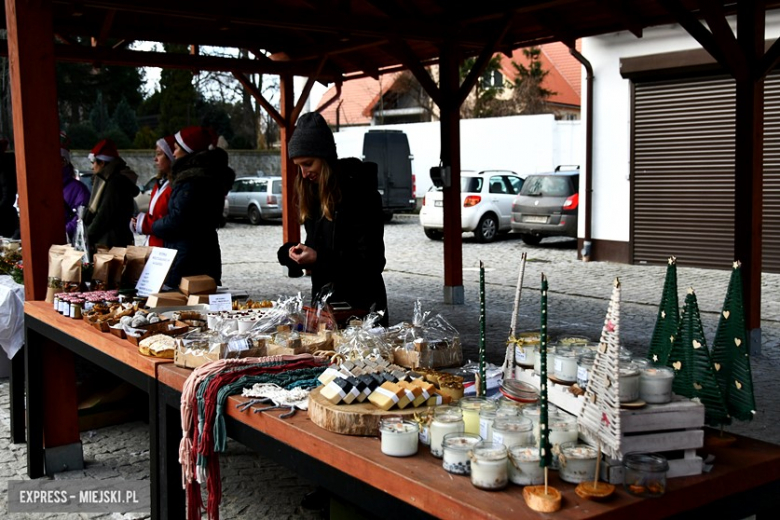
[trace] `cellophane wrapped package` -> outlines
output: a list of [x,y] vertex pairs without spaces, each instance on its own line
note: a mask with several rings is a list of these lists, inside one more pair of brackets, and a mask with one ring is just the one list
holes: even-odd
[[438,368],[462,365],[463,359],[459,333],[441,314],[433,314],[429,311],[423,311],[421,301],[415,303],[412,323],[402,322],[387,329],[387,340],[393,346],[394,363],[409,368]]

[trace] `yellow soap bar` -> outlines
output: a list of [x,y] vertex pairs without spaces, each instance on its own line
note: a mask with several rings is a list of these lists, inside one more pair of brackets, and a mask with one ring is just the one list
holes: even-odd
[[387,381],[372,392],[368,399],[370,402],[381,409],[386,411],[398,404],[402,396],[406,399],[404,390],[396,384],[388,381]]
[[[413,407],[418,407],[422,405],[428,399],[429,395],[423,395],[423,390],[421,387],[414,385],[409,382],[403,381],[398,384],[407,390],[407,397],[409,397],[412,402],[411,403]],[[411,398],[409,395],[411,392]]]

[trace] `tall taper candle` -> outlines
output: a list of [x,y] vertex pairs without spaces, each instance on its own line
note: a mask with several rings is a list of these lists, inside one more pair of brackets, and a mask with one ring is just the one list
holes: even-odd
[[547,329],[547,298],[548,284],[546,276],[542,273],[541,278],[541,313],[540,336],[540,344],[539,355],[541,356],[540,367],[540,416],[539,420],[540,434],[540,467],[548,467],[551,462],[551,449],[549,441],[548,406],[547,383],[547,342],[548,338]]
[[487,392],[486,371],[485,364],[485,330],[486,326],[485,307],[485,277],[484,264],[480,259],[480,328],[479,351],[479,390],[478,395],[482,396],[486,396]]

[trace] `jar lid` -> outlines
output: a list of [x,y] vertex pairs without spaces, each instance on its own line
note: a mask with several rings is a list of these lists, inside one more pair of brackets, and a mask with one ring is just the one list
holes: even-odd
[[656,472],[668,472],[669,466],[667,459],[662,455],[657,453],[639,452],[632,452],[624,455],[623,460],[623,464],[626,468],[639,471]]
[[499,389],[502,394],[511,400],[528,403],[538,402],[539,397],[539,390],[534,386],[528,383],[523,382],[516,379],[505,379],[500,384]]

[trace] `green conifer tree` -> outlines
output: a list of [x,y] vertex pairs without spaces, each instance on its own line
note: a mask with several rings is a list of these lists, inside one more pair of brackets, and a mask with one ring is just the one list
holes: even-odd
[[656,323],[653,333],[647,358],[655,363],[666,365],[672,347],[671,337],[676,334],[679,321],[679,307],[677,286],[676,259],[673,255],[668,260],[666,275]]
[[715,376],[715,370],[709,352],[694,291],[691,287],[686,296],[678,331],[672,342],[672,348],[667,364],[674,369],[675,375],[673,390],[676,394],[699,400],[705,407],[705,422],[712,426],[729,424],[731,420],[719,385]]
[[752,420],[756,408],[750,363],[748,336],[744,317],[743,298],[740,262],[735,261],[715,337],[711,354],[716,378],[720,385],[730,415],[742,421]]

